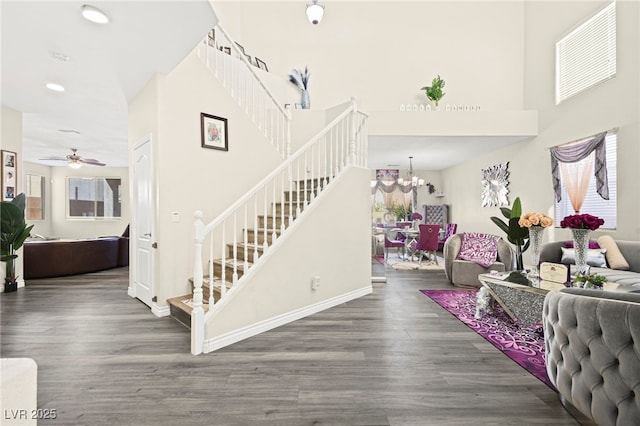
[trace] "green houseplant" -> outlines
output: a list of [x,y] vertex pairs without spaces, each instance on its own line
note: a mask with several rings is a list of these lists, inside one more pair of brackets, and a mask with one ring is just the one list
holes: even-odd
[[0,202],[0,215],[1,221],[0,238],[1,242],[0,247],[0,261],[5,262],[5,292],[9,292],[17,290],[17,278],[15,268],[15,261],[18,257],[16,251],[21,248],[24,242],[29,235],[33,225],[27,226],[24,215],[25,205],[25,196],[22,192],[14,198],[11,202],[5,201]]
[[421,88],[421,90],[424,90],[426,95],[428,99],[434,102],[436,107],[438,106],[440,99],[446,94],[442,90],[445,85],[445,81],[441,79],[439,75],[432,80],[432,85]]
[[529,248],[529,235],[528,228],[520,226],[519,222],[522,211],[520,198],[518,196],[514,201],[512,208],[502,207],[500,209],[503,215],[507,220],[506,222],[503,220],[495,216],[490,218],[498,227],[506,233],[508,241],[516,246],[516,269],[520,271],[524,270],[523,265],[522,254]]

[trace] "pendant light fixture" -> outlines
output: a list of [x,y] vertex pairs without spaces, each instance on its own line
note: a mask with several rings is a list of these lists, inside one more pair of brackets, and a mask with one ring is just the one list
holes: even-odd
[[324,6],[318,4],[318,0],[312,0],[313,2],[307,5],[306,14],[309,20],[312,24],[316,25],[322,20],[324,13]]

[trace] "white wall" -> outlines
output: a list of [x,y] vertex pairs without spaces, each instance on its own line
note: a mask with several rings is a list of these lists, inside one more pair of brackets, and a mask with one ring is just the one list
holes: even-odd
[[[23,178],[24,172],[22,169],[22,113],[12,109],[3,106],[1,109],[0,124],[0,149],[15,152],[17,156],[17,160],[16,164],[17,170],[16,182],[17,186],[16,194],[23,192]],[[19,257],[15,262],[15,271],[19,281],[18,286],[24,286],[23,273],[22,248],[17,253]],[[0,263],[0,278],[2,279],[0,285],[4,286],[5,268],[5,263]]]
[[[302,214],[289,231],[282,236],[282,246],[277,246],[265,256],[269,257],[242,286],[234,290],[235,294],[221,310],[217,311],[207,324],[205,335],[206,339],[225,337],[232,340],[227,334],[252,325],[263,323],[300,310],[310,309],[327,301],[357,292],[359,296],[371,292],[370,270],[371,252],[361,248],[370,246],[369,197],[363,189],[369,185],[369,171],[361,168],[350,167],[318,198]],[[311,281],[316,276],[320,277],[320,287],[316,290],[311,290]]]
[[[491,232],[502,236],[501,231],[490,221],[489,216],[501,216],[498,208],[482,208],[480,197],[481,169],[499,163],[509,162],[510,203],[519,195],[525,211],[553,212],[554,201],[551,180],[549,147],[574,140],[616,127],[620,129],[618,133],[618,229],[597,231],[595,235],[608,234],[618,239],[640,240],[640,189],[637,184],[640,180],[640,146],[639,67],[640,48],[639,37],[639,6],[637,2],[618,1],[617,23],[618,27],[617,76],[556,106],[554,96],[555,42],[576,25],[608,3],[604,1],[566,2],[527,2],[525,9],[525,109],[537,109],[539,113],[539,135],[522,143],[480,156],[443,172],[444,188],[454,221],[459,224],[458,232],[471,231]],[[556,227],[545,233],[545,241],[570,239],[570,232]]]
[[[92,238],[106,236],[120,236],[130,222],[129,191],[129,175],[128,168],[83,166],[79,169],[73,169],[66,167],[51,167],[51,225],[50,236],[64,238]],[[121,217],[116,219],[100,219],[96,220],[86,219],[67,219],[67,177],[110,177],[122,179],[122,194]]]
[[[436,1],[394,1],[378,2],[342,1],[325,2],[325,18],[318,26],[308,23],[303,2],[251,1],[215,1],[211,3],[223,27],[244,47],[247,54],[260,57],[268,64],[270,72],[286,76],[292,68],[309,67],[311,74],[309,81],[311,108],[323,109],[346,101],[352,96],[359,100],[364,110],[397,110],[400,104],[425,102],[426,98],[421,88],[430,84],[438,73],[446,82],[443,104],[481,105],[484,110],[520,110],[523,105],[523,78],[524,2]],[[299,102],[297,97],[282,102]]]

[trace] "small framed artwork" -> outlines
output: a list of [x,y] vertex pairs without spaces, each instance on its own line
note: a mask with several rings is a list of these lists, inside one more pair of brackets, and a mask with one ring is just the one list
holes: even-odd
[[245,50],[243,46],[236,42],[235,45],[236,43],[236,45],[240,50],[243,55],[245,54]]
[[208,45],[212,47],[215,47],[215,29],[212,29],[208,34]]
[[256,66],[260,69],[264,70],[265,71],[269,71],[265,62],[256,57],[255,58]]
[[302,104],[300,103],[295,103],[295,109],[302,109]]
[[231,54],[231,48],[227,46],[220,46],[219,50],[229,55]]
[[201,120],[201,147],[206,148],[228,151],[228,136],[227,119],[203,113],[200,114]]
[[10,201],[14,199],[17,194],[17,156],[15,152],[3,150],[2,149],[1,153],[2,193],[2,201]]
[[247,60],[249,64],[254,65],[254,63],[251,56],[246,54],[244,55]]

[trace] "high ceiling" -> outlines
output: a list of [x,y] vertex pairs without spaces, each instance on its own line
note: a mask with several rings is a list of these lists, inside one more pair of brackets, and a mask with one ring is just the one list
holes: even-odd
[[[65,166],[65,163],[40,161],[41,157],[64,156],[71,153],[71,148],[78,148],[78,155],[97,159],[113,167],[128,166],[127,104],[144,86],[155,73],[168,73],[201,40],[217,21],[209,2],[205,0],[171,1],[92,1],[91,5],[98,7],[110,17],[110,23],[101,25],[86,21],[80,14],[83,1],[20,1],[1,0],[2,56],[1,97],[2,105],[23,112],[23,160],[55,166]],[[47,82],[55,82],[66,87],[62,94],[44,88]]]
[[470,158],[525,140],[529,136],[393,136],[369,136],[369,168],[374,169],[399,169],[403,174],[409,167],[409,156],[413,157],[412,162],[414,170],[442,170],[460,163]]
[[[112,167],[128,167],[127,105],[155,73],[168,73],[201,40],[217,20],[207,0],[173,1],[92,1],[92,5],[101,9],[111,18],[110,23],[102,25],[89,22],[82,18],[80,12],[83,1],[45,1],[3,0],[0,4],[2,31],[1,105],[23,112],[23,160],[53,166],[66,166],[64,162],[39,160],[44,157],[67,156],[76,147],[80,156],[96,159]],[[418,170],[442,170],[477,154],[520,141],[523,137],[482,137],[370,136],[370,168],[408,168],[408,156],[413,156],[413,167]],[[60,94],[44,88],[47,81],[62,84],[66,90]]]

